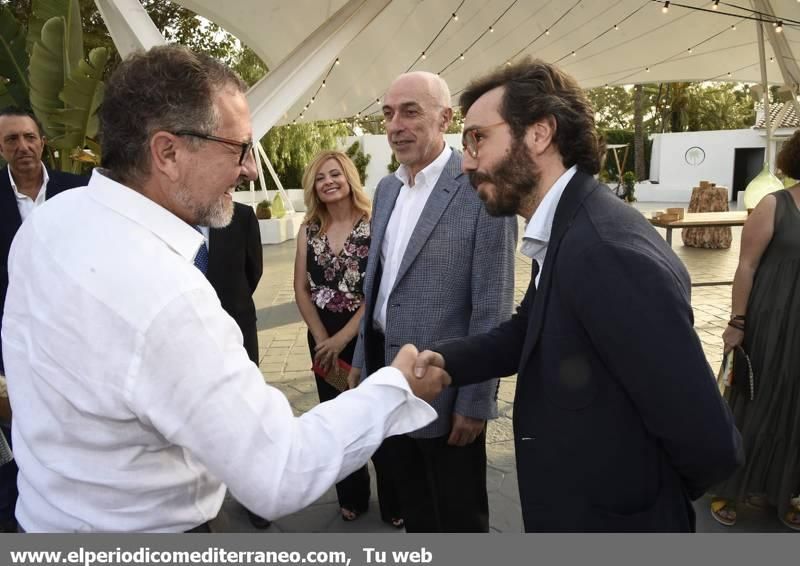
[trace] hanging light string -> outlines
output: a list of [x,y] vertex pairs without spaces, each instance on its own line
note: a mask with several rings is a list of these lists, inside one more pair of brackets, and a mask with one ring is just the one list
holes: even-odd
[[298,120],[303,118],[305,112],[315,101],[321,90],[326,87],[328,79],[335,67],[340,64],[340,60],[338,56],[329,68],[322,81],[315,92],[309,100],[304,106],[302,111],[298,115],[292,122],[294,125]]
[[[683,50],[652,64],[638,67],[631,73],[616,79],[614,82],[620,83],[644,70],[647,72],[654,67],[666,63],[691,52],[698,47],[713,40],[714,39],[727,32],[732,31],[731,27],[725,27],[725,28],[698,43],[691,46],[685,50]],[[736,22],[738,24],[746,20],[742,19]]]
[[548,35],[553,28],[579,5],[583,0],[579,0],[568,9],[554,22],[525,46],[507,59],[507,63],[509,63],[515,58],[525,51],[543,36]]
[[612,45],[594,52],[584,57],[578,57],[572,58],[563,64],[564,68],[579,63],[583,63],[592,59],[603,55],[622,46],[626,46],[631,42],[650,35],[664,28],[678,23],[682,20],[691,16],[691,12],[687,12],[682,15],[667,21],[663,20],[652,28],[644,30],[632,37],[627,37]]
[[486,35],[493,32],[496,25],[506,14],[513,6],[517,4],[518,0],[513,0],[503,12],[474,40],[456,57],[438,72],[439,76],[443,74],[454,64],[459,60],[463,60],[465,55],[472,49],[472,47]]
[[457,21],[457,14],[463,5],[465,0],[461,0],[457,8],[447,20],[437,33],[411,65],[406,69],[406,73],[410,72],[413,68],[420,60],[424,60],[426,58],[427,54],[431,47],[444,31],[453,21]]
[[[706,8],[671,2],[670,6],[678,7],[717,15],[741,18],[747,20],[773,24],[773,26],[781,25],[783,27],[790,26],[794,28],[800,27],[800,23],[794,20],[773,15],[766,14],[749,9],[729,4],[724,4],[755,15],[750,16],[736,13],[722,11],[716,8]],[[658,4],[664,4],[664,0],[650,0]]]
[[774,15],[758,11],[754,9],[748,8],[725,2],[721,2],[722,5],[727,6],[732,8],[750,12],[764,18],[774,18],[778,21],[781,21],[785,23],[789,23],[800,24],[800,21],[787,18],[778,18]]
[[[426,47],[408,68],[405,72],[409,72],[420,60],[425,59],[430,48],[451,22],[457,21],[458,17],[457,14],[463,5],[465,0],[461,0],[458,6],[447,19],[445,23]],[[358,121],[367,110],[375,104],[380,104],[380,97],[377,97],[375,100],[370,102],[359,111],[357,113],[354,120]],[[372,116],[380,110],[376,110],[371,113]]]
[[638,8],[626,16],[621,20],[606,30],[602,32],[590,40],[569,53],[563,56],[555,61],[556,64],[573,55],[578,51],[580,51],[598,39],[613,31],[618,31],[620,25],[629,19],[650,4],[650,0],[648,0]]

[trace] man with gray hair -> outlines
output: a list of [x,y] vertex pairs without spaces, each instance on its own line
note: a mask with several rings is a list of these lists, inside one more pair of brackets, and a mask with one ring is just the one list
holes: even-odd
[[[373,204],[372,241],[364,286],[366,310],[352,366],[370,373],[386,365],[405,343],[427,348],[438,341],[482,333],[510,317],[512,311],[516,220],[490,217],[461,169],[461,155],[446,144],[444,135],[453,117],[448,86],[439,76],[424,71],[399,75],[385,94],[382,110],[389,142],[401,167],[378,183]],[[393,501],[398,502],[408,532],[488,532],[489,512],[486,485],[486,420],[497,417],[497,379],[474,386],[446,390],[431,403],[439,415],[434,423],[409,434],[387,440],[375,457],[382,516]],[[352,383],[362,374],[357,368],[351,375]]]
[[2,335],[13,415],[14,447],[20,470],[17,520],[24,531],[73,531],[206,532],[222,506],[226,483],[238,500],[260,515],[273,520],[313,502],[338,480],[362,465],[385,436],[404,433],[427,424],[433,417],[431,408],[415,395],[432,400],[449,379],[442,372],[431,374],[421,387],[409,388],[415,348],[401,350],[392,367],[373,376],[368,388],[344,394],[295,419],[286,397],[263,382],[263,376],[247,355],[238,326],[225,312],[204,274],[209,255],[196,225],[223,227],[232,220],[232,193],[239,180],[256,176],[249,111],[241,79],[217,61],[174,45],[132,56],[121,64],[108,82],[101,113],[103,170],[95,170],[87,188],[70,191],[41,209],[20,229],[9,256],[10,280]]

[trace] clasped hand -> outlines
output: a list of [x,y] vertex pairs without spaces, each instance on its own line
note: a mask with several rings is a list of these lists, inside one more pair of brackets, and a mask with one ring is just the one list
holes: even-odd
[[[444,369],[444,359],[438,354],[426,351],[420,354],[415,346],[406,343],[397,354],[391,365],[402,372],[414,394],[425,401],[430,402],[438,396],[444,388],[450,385],[451,379],[449,375]],[[354,388],[358,383],[360,376],[360,370],[353,368],[348,377],[349,388]],[[429,353],[434,355],[433,357],[423,354]]]

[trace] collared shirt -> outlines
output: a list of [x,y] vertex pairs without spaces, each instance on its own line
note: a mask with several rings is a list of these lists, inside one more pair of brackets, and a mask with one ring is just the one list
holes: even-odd
[[559,177],[546,194],[526,226],[520,251],[525,255],[538,263],[539,269],[535,281],[537,289],[544,266],[544,263],[550,239],[555,212],[564,190],[569,182],[577,171],[576,166],[572,166]]
[[95,170],[87,188],[69,191],[33,215],[18,231],[9,256],[10,280],[2,332],[3,348],[13,411],[13,446],[19,467],[17,519],[26,532],[125,531],[171,532],[188,530],[218,515],[227,484],[238,499],[258,515],[274,519],[312,503],[336,481],[362,466],[386,436],[413,431],[433,420],[436,411],[412,394],[402,374],[393,367],[378,371],[359,387],[296,418],[284,394],[265,384],[261,372],[248,358],[238,326],[223,310],[213,288],[192,261],[204,238],[194,228],[139,193],[117,183]]
[[373,326],[384,332],[386,327],[386,315],[388,298],[393,288],[410,238],[431,193],[452,154],[452,150],[447,144],[437,158],[414,177],[414,186],[409,185],[409,171],[405,165],[401,165],[394,174],[403,184],[396,201],[381,244],[380,256],[383,270],[374,312]]
[[35,200],[24,194],[19,192],[10,168],[8,166],[8,173],[11,186],[17,200],[17,205],[20,213],[21,219],[24,222],[34,208],[42,204],[46,199],[46,191],[49,180],[49,176],[46,168],[42,163],[43,179],[42,185]]

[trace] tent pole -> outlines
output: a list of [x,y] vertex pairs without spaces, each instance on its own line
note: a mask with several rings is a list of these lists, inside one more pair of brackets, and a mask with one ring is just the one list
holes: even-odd
[[756,22],[756,26],[758,34],[759,59],[763,92],[763,104],[765,117],[766,141],[766,147],[765,158],[767,166],[771,169],[772,139],[772,131],[770,119],[769,94],[769,87],[767,79],[767,72],[765,54],[763,26],[763,22]]

